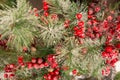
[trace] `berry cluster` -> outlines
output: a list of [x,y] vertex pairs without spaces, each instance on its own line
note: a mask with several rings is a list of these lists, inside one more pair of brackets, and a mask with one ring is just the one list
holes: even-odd
[[101,22],[97,20],[97,14],[100,10],[100,8],[97,4],[96,6],[95,3],[93,3],[89,6],[88,11],[88,23],[87,21],[88,27],[86,31],[86,36],[87,36],[92,39],[99,38],[102,36],[101,23]]
[[8,64],[10,65],[6,65],[4,69],[5,73],[4,74],[4,78],[6,79],[10,78],[8,79],[14,78],[15,74],[14,74],[16,66],[14,65],[16,64]]
[[58,80],[60,76],[60,71],[59,70],[61,69],[57,68],[59,69],[55,69],[44,75],[44,79],[47,80]]
[[111,68],[114,68],[115,66],[115,64],[118,60],[119,55],[120,45],[119,48],[117,43],[117,46],[109,45],[106,46],[104,51],[102,52],[102,56],[105,61],[106,65],[107,65],[106,69],[102,70],[102,74],[105,76],[108,76],[110,73]]
[[52,71],[48,71],[48,73],[44,75],[44,79],[49,80],[58,80],[60,76],[59,77],[60,71],[60,70],[57,62],[54,55],[48,55],[47,58],[47,60],[40,58],[32,58],[30,62],[24,62],[23,57],[24,56],[19,56],[18,59],[18,63],[16,64],[10,64],[6,65],[4,70],[5,70],[4,78],[6,79],[10,78],[8,79],[15,77],[15,74],[14,73],[19,69],[23,68],[27,68],[28,70],[37,69],[35,70],[40,70],[44,68],[44,69],[48,68],[47,71],[49,68],[53,70]]
[[81,13],[77,13],[76,16],[77,22],[77,26],[74,27],[74,35],[79,38],[85,38],[85,37],[84,30],[85,32],[84,27],[84,22],[80,19],[82,18],[82,14]]
[[48,13],[49,6],[48,3],[44,0],[43,0],[43,4],[44,16],[48,17],[46,16],[50,15]]
[[57,61],[55,60],[55,56],[53,55],[48,55],[47,60],[51,68],[51,69],[48,73],[44,75],[44,79],[47,80],[58,80],[60,76],[59,73],[60,75],[60,69],[59,69]]

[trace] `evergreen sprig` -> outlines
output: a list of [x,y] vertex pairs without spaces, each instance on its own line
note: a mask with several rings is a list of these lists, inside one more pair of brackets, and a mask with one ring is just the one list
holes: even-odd
[[28,2],[25,0],[17,0],[17,5],[13,7],[5,7],[5,9],[4,10],[0,10],[0,35],[1,33],[3,38],[7,38],[8,40],[7,44],[10,48],[15,49],[18,51],[22,51],[22,48],[25,47],[29,47],[33,41],[34,38],[36,34],[35,33],[37,30],[37,28],[35,27],[38,21],[37,17],[32,14],[31,14],[28,12],[32,10],[32,9]]

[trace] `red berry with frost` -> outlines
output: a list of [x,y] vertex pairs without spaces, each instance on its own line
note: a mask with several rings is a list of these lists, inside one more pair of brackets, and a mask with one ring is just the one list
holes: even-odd
[[79,27],[84,26],[84,22],[83,21],[79,21],[81,22],[78,22],[78,25]]
[[37,59],[36,58],[32,58],[31,62],[34,63],[38,62],[37,61]]
[[80,20],[82,18],[82,14],[81,13],[77,13],[76,15],[76,19]]
[[45,18],[46,17],[50,14],[46,11],[44,13]]
[[105,51],[109,53],[112,52],[113,48],[112,46],[107,46],[106,48],[105,46]]
[[39,67],[40,68],[44,68],[45,67],[44,64],[40,64]]
[[4,76],[4,78],[8,78],[8,74],[5,73]]
[[95,6],[95,11],[98,12],[100,11],[100,7],[98,5],[96,8]]
[[37,13],[34,14],[36,15],[34,16],[39,17],[39,14]]
[[37,12],[39,10],[37,8],[33,8],[34,12]]
[[15,75],[16,74],[9,74],[9,78],[13,78]]
[[48,9],[48,5],[44,5],[46,6],[43,6],[43,8],[46,12]]
[[44,61],[40,58],[38,58],[37,63],[40,64]]
[[27,63],[27,68],[30,69],[34,68],[33,67],[33,64],[30,62]]
[[79,30],[80,29],[76,26],[72,29],[75,31]]
[[23,56],[19,56],[18,59],[18,63],[21,64],[23,63]]
[[39,65],[35,63],[34,65],[33,63],[33,65],[35,69],[39,69]]
[[77,74],[77,70],[75,68],[73,71],[72,69],[72,74],[75,75]]

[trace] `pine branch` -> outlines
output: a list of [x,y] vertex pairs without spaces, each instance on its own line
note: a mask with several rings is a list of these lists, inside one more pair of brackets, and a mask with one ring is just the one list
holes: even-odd
[[36,24],[38,24],[38,18],[32,14],[31,14],[28,12],[33,10],[32,9],[28,2],[25,0],[17,0],[17,5],[11,8],[12,7],[7,7],[3,10],[0,10],[0,30],[3,38],[6,37],[8,38],[8,42],[7,45],[12,49],[16,49],[18,51],[22,51],[22,49],[24,46],[28,48],[29,48],[29,47],[33,41],[33,40],[36,35],[35,32],[36,34],[37,30]]

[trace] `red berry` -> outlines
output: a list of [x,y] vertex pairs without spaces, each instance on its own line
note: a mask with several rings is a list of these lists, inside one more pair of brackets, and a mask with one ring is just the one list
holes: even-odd
[[15,66],[14,64],[10,64],[9,67],[13,69]]
[[37,63],[40,64],[44,61],[40,58],[38,58]]
[[44,64],[40,64],[39,67],[40,68],[44,68],[45,67]]
[[16,74],[11,74],[10,73],[9,78],[13,78],[15,75]]
[[93,14],[93,9],[90,8],[88,11],[88,14],[89,16]]
[[33,64],[30,62],[28,62],[27,65],[28,69],[32,69],[33,68]]
[[102,57],[104,58],[106,58],[110,55],[106,52],[102,52]]
[[81,22],[78,22],[78,25],[79,27],[84,26],[84,22],[83,21],[79,21]]
[[36,58],[32,58],[31,62],[34,63],[38,62],[37,61],[37,59]]
[[112,52],[113,48],[112,46],[107,46],[105,49],[105,51],[109,53]]
[[79,28],[75,26],[73,29],[75,31],[77,31]]
[[44,5],[43,8],[46,12],[48,9],[48,5]]
[[70,24],[70,20],[66,20],[64,23],[64,25],[67,29],[68,28]]
[[44,16],[48,17],[47,16],[49,15],[48,12],[45,11],[44,14]]
[[49,4],[45,1],[43,1],[43,6],[47,5]]
[[23,56],[19,56],[18,58],[18,62],[19,64],[23,63]]
[[33,8],[34,12],[37,12],[39,10],[37,8]]
[[80,20],[82,18],[82,14],[81,13],[77,13],[76,15],[76,19]]
[[4,78],[8,78],[8,74],[4,74]]
[[53,77],[49,74],[47,75],[48,79],[49,80],[53,79],[51,78]]
[[108,16],[107,19],[108,20],[110,21],[114,18],[112,16]]
[[72,69],[72,74],[75,75],[77,74],[77,70],[75,68],[73,71]]
[[120,49],[120,43],[118,43],[117,45],[116,43],[116,48]]
[[93,31],[98,32],[99,31],[98,27],[94,26],[93,29]]
[[59,75],[59,71],[57,70],[55,70],[54,73],[55,75]]
[[29,49],[27,47],[23,47],[23,52],[25,52]]
[[47,75],[46,74],[43,76],[45,80],[46,78],[47,80]]
[[35,63],[34,65],[33,63],[33,65],[35,69],[39,69],[39,65]]
[[39,14],[37,13],[34,14],[36,15],[34,16],[39,17]]
[[58,66],[59,65],[55,62],[51,64],[52,69],[53,68],[57,68]]
[[45,67],[48,67],[49,65],[46,61],[44,64]]
[[95,6],[95,11],[98,12],[100,11],[100,7],[98,5],[96,8]]

